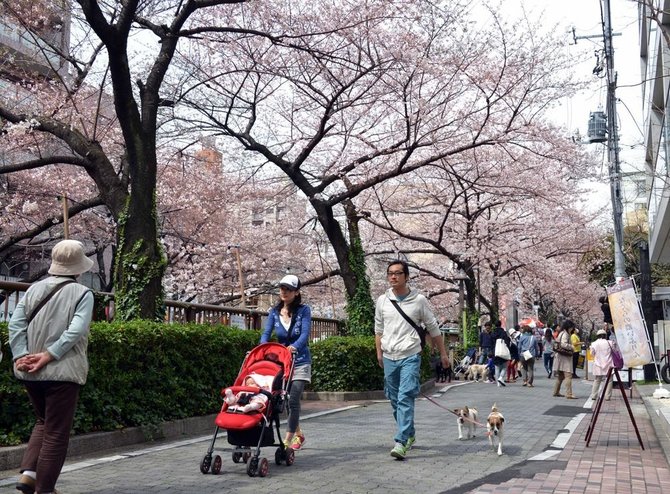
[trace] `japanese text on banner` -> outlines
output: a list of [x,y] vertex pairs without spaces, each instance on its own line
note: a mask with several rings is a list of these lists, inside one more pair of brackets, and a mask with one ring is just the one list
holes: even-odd
[[607,289],[609,302],[617,344],[623,357],[625,367],[635,367],[647,364],[653,361],[647,334],[640,310],[633,284],[631,280],[624,281]]

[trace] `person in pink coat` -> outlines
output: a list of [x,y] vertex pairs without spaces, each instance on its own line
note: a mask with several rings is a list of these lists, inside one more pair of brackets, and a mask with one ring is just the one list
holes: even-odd
[[[590,345],[590,351],[594,358],[593,363],[593,370],[594,380],[591,393],[591,399],[596,401],[600,389],[601,383],[606,376],[609,370],[613,366],[612,353],[613,347],[611,342],[607,340],[607,332],[603,329],[597,330],[597,339]],[[608,401],[611,399],[613,381],[610,378],[605,391],[605,400]]]

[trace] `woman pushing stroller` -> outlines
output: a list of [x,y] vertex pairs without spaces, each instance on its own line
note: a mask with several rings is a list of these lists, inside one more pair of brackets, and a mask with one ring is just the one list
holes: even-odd
[[311,356],[308,345],[310,337],[311,325],[311,308],[302,302],[300,290],[301,284],[297,276],[293,275],[285,275],[279,283],[279,302],[269,312],[265,329],[261,337],[260,343],[265,343],[269,341],[274,331],[279,343],[287,347],[294,355],[294,367],[289,386],[289,411],[287,429],[284,440],[285,445],[295,450],[300,449],[305,441],[305,437],[299,426],[300,410],[300,400],[306,383],[311,382]]

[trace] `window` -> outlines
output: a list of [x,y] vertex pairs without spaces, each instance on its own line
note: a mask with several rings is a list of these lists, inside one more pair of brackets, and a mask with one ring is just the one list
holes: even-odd
[[635,180],[634,183],[635,189],[635,193],[637,197],[644,196],[646,195],[646,181],[643,179],[639,180]]

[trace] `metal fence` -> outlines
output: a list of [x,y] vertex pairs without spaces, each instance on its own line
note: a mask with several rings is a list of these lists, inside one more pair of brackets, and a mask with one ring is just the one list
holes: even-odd
[[[165,300],[165,323],[185,323],[190,322],[202,324],[221,324],[242,329],[263,329],[267,318],[267,312],[250,309],[234,308],[215,305],[192,303],[170,300]],[[0,321],[7,321],[11,316],[13,309],[30,285],[29,283],[5,281],[0,280]],[[330,336],[339,335],[343,333],[343,322],[336,319],[313,317],[310,335],[312,341],[322,340]],[[108,320],[113,319],[114,303],[114,294],[105,292],[95,292],[97,301],[104,300],[104,307],[96,309],[96,314],[105,314],[97,319]]]

